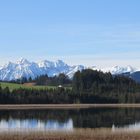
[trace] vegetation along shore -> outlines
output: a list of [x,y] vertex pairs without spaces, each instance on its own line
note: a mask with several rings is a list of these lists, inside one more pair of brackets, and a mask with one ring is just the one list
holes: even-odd
[[12,132],[7,134],[7,132],[0,133],[0,139],[3,140],[37,140],[139,140],[140,138],[140,133],[138,132],[126,132],[128,131],[123,132],[119,131],[120,132],[113,132],[109,129],[103,128],[99,129],[77,129],[71,132],[43,132],[39,131],[35,132]]

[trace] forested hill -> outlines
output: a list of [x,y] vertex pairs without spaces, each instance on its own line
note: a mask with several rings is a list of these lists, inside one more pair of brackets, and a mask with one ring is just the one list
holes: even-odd
[[140,92],[140,84],[136,82],[130,78],[126,77],[122,75],[111,75],[111,73],[104,73],[100,71],[95,71],[88,69],[87,70],[83,70],[82,72],[79,71],[75,73],[73,80],[73,88],[74,92],[87,93],[96,94],[113,93],[115,94],[120,93],[133,93]]
[[[22,87],[11,90],[7,87],[4,88],[0,87],[0,103],[3,104],[50,104],[77,103],[140,103],[140,84],[136,83],[133,79],[127,78],[123,76],[112,76],[111,73],[104,73],[100,71],[95,71],[90,69],[86,69],[86,70],[76,72],[72,80],[69,80],[68,77],[63,74],[51,78],[46,75],[41,76],[36,78],[34,81],[38,84],[55,84],[57,88],[36,89],[38,88],[22,88]],[[66,84],[73,88],[64,88]],[[60,83],[63,87],[57,87]]]

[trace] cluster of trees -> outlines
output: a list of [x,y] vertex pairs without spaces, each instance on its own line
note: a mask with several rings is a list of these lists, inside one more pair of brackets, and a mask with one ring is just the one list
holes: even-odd
[[49,77],[46,75],[40,76],[35,79],[35,82],[40,85],[56,85],[63,84],[61,85],[70,84],[72,85],[72,89],[70,88],[66,88],[44,89],[25,89],[21,88],[10,91],[8,87],[7,87],[3,89],[0,87],[0,103],[6,104],[11,103],[26,104],[49,104],[78,103],[140,103],[140,84],[137,83],[133,80],[129,78],[122,76],[114,76],[109,73],[104,73],[100,71],[95,71],[89,69],[85,70],[76,72],[72,80],[68,79],[68,77],[63,74],[61,74],[58,76],[53,77]]
[[88,69],[87,70],[83,70],[82,72],[79,71],[75,73],[73,80],[73,88],[75,92],[86,93],[98,94],[111,93],[129,93],[133,93],[140,92],[140,84],[135,82],[135,81],[130,78],[120,75],[118,75],[114,76],[110,74],[112,73],[104,73],[100,71],[95,71]]
[[52,89],[31,89],[23,88],[15,89],[11,91],[10,91],[8,87],[7,87],[3,89],[0,86],[0,104],[53,104],[68,103],[72,103],[72,100],[70,98],[71,90],[69,89],[60,88]]
[[113,102],[119,103],[136,102],[140,102],[140,84],[136,82],[130,78],[120,75],[113,76],[111,73],[104,73],[100,71],[95,71],[88,69],[87,70],[83,70],[82,72],[79,71],[75,73],[73,80],[73,92],[82,95],[87,95],[92,96],[95,100],[95,97],[104,98],[102,99],[110,100]]
[[42,75],[37,77],[34,81],[35,81],[37,85],[48,85],[53,86],[64,85],[68,85],[72,83],[72,80],[69,79],[69,77],[62,73],[57,76],[51,77],[50,77],[47,75]]
[[[22,77],[22,78],[14,80],[9,81],[5,81],[3,82],[13,83],[21,84],[33,82],[35,81],[30,77],[28,78],[25,77]],[[2,82],[4,81],[0,81]]]
[[21,79],[17,79],[17,80],[10,81],[10,83],[16,83],[20,84],[29,83],[33,82],[37,84],[35,85],[45,85],[54,86],[63,85],[67,85],[67,86],[71,84],[72,82],[71,78],[70,80],[69,77],[62,73],[61,73],[58,75],[53,77],[49,77],[47,74],[45,75],[38,76],[34,79],[33,80],[30,76],[29,78],[23,77]]

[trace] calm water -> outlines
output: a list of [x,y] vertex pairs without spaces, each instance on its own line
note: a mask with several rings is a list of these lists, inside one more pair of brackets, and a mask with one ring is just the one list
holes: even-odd
[[34,131],[38,130],[45,131],[51,130],[49,131],[73,131],[74,128],[111,128],[113,132],[114,131],[119,129],[136,130],[140,130],[140,109],[136,108],[92,108],[88,109],[81,109],[75,110],[77,109],[63,110],[57,110],[53,109],[45,110],[10,110],[0,111],[0,131],[27,131],[29,130]]

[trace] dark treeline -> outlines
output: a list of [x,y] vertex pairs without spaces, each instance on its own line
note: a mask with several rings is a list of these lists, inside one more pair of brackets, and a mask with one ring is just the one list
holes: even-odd
[[37,85],[47,85],[54,86],[63,85],[67,85],[72,84],[72,80],[69,79],[69,77],[62,73],[58,75],[59,76],[49,77],[48,75],[44,75],[38,76],[36,79],[35,77],[34,83],[35,81]]
[[73,91],[82,95],[92,96],[93,98],[94,99],[89,98],[89,100],[94,100],[96,96],[97,97],[102,98],[108,100],[112,99],[110,100],[113,102],[121,103],[125,103],[140,102],[140,84],[136,82],[130,78],[120,75],[113,76],[111,73],[104,73],[100,71],[95,71],[88,69],[89,70],[84,70],[81,72],[79,71],[75,73],[73,80]]
[[54,86],[63,85],[67,85],[67,86],[71,84],[72,84],[72,80],[70,79],[69,78],[69,77],[62,73],[61,73],[58,75],[53,77],[49,77],[47,74],[45,75],[38,76],[34,79],[33,80],[30,76],[30,78],[22,77],[21,79],[17,79],[17,80],[10,81],[10,83],[16,83],[21,84],[33,82],[37,84],[35,85],[43,85]]
[[[60,84],[65,85],[73,83],[72,84],[72,89],[70,88],[66,88],[60,87],[62,88],[46,89],[25,89],[21,88],[10,91],[8,87],[3,89],[0,86],[0,103],[3,104],[35,104],[54,104],[75,103],[140,103],[140,84],[137,83],[133,80],[129,78],[122,76],[113,76],[109,73],[104,73],[100,71],[95,71],[88,69],[81,72],[80,71],[76,72],[72,80],[69,80],[68,77],[63,74],[50,78],[46,75],[38,77],[33,81],[37,83],[37,84],[42,85],[58,85]],[[53,79],[57,79],[56,81]]]

